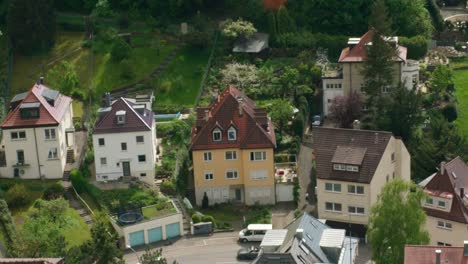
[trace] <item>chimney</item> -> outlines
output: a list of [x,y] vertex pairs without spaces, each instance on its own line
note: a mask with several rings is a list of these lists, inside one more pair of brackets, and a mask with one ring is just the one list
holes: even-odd
[[379,137],[377,136],[380,135],[376,132],[375,134],[374,132],[375,137],[374,142],[376,144],[378,144]]
[[362,129],[361,128],[360,121],[358,120],[354,120],[352,125],[353,127],[353,129],[358,130]]
[[111,97],[109,92],[106,92],[105,95],[105,105],[106,107],[110,107],[111,105]]
[[44,84],[44,78],[45,77],[41,76],[38,81],[38,85],[39,83],[40,85]]
[[464,247],[463,256],[468,257],[468,240],[464,240]]
[[464,187],[460,187],[460,198],[463,199],[464,197]]
[[242,116],[243,114],[243,99],[242,97],[238,97],[237,101],[238,99],[239,114],[239,116]]
[[442,176],[445,172],[445,168],[446,162],[444,161],[442,161],[440,165],[440,173]]
[[436,264],[441,264],[441,251],[442,250],[438,249],[436,251],[435,249],[436,259]]
[[209,111],[207,108],[205,111],[205,121],[208,121],[209,117]]
[[303,234],[304,230],[302,229],[296,229],[296,237],[299,239],[303,239]]

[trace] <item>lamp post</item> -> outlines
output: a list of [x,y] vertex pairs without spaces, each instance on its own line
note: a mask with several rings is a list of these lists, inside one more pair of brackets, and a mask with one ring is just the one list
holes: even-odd
[[126,248],[131,250],[136,256],[138,261],[136,264],[140,264],[140,259],[138,253],[128,244],[127,243]]

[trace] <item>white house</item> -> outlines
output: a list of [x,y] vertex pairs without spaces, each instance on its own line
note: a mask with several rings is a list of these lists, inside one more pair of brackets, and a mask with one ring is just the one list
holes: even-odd
[[71,98],[45,86],[42,79],[30,90],[16,95],[10,102],[10,110],[0,126],[3,135],[0,152],[0,177],[30,179],[62,179],[67,159],[67,152],[70,159],[74,157],[74,131],[72,119],[73,115],[71,104]]
[[98,119],[94,127],[93,138],[96,178],[97,181],[117,180],[122,177],[136,177],[149,184],[154,184],[154,170],[156,158],[156,132],[153,112],[149,108],[151,104],[136,99],[120,98],[107,107],[98,109]]

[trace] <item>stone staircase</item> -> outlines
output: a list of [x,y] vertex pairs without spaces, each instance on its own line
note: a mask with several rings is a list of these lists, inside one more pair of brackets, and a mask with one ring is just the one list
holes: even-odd
[[71,164],[75,162],[75,154],[73,149],[68,149],[67,152],[66,159],[66,163]]
[[90,226],[93,224],[93,220],[90,214],[91,214],[82,204],[78,199],[75,194],[72,187],[70,180],[70,171],[64,171],[62,185],[64,186],[65,192],[65,197],[69,202],[70,206],[75,209],[83,220]]
[[191,216],[188,215],[188,213],[185,208],[182,201],[178,198],[174,198],[173,201],[177,208],[182,214],[183,218],[183,222],[184,236],[192,234],[191,233],[190,223],[191,221]]

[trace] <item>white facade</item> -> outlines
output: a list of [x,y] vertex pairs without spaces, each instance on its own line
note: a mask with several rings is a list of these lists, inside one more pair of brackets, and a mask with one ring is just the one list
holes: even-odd
[[[93,140],[96,175],[96,181],[118,180],[121,177],[136,177],[149,184],[154,184],[156,153],[156,133],[154,123],[151,131],[132,132],[122,133],[93,134]],[[124,176],[124,169],[126,170]]]
[[66,162],[67,151],[68,147],[72,147],[74,143],[70,136],[67,143],[67,136],[66,129],[74,128],[72,120],[73,114],[71,104],[70,104],[58,126],[49,126],[3,129],[3,138],[1,146],[5,151],[5,156],[6,166],[0,168],[0,177],[7,178],[36,179],[58,179],[62,178]]

